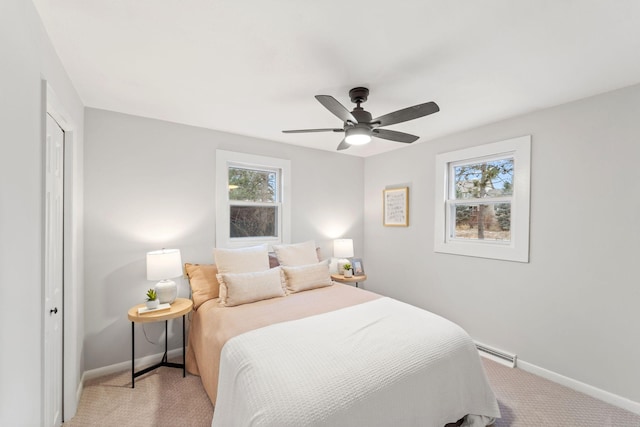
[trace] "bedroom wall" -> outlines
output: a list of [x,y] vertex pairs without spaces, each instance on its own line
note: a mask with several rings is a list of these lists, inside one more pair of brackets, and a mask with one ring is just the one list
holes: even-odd
[[[292,242],[315,240],[325,257],[332,256],[332,238],[353,237],[356,254],[363,254],[363,159],[330,152],[309,149],[236,135],[101,110],[86,109],[85,175],[86,343],[86,369],[91,370],[130,360],[130,325],[125,314],[130,307],[144,301],[144,291],[155,284],[146,280],[145,252],[166,247],[180,248],[183,262],[213,263],[212,250],[215,245],[215,150],[222,149],[290,159],[292,168]],[[147,343],[138,324],[136,335],[136,357],[159,353],[163,347]],[[159,323],[144,326],[150,341],[163,343],[163,325]],[[170,328],[170,348],[181,348],[181,322],[173,322]],[[188,282],[179,278],[179,296],[188,297]],[[346,185],[355,196],[352,203],[346,202],[343,196]]]
[[3,302],[0,314],[0,426],[42,426],[42,335],[43,309],[42,305],[43,249],[43,130],[42,123],[46,110],[43,103],[42,80],[47,80],[51,84],[70,119],[76,124],[73,166],[74,186],[70,195],[74,201],[71,211],[66,213],[73,217],[71,244],[77,257],[74,262],[73,280],[65,286],[71,303],[64,308],[74,324],[67,332],[66,362],[72,362],[66,368],[65,410],[67,415],[74,415],[76,408],[75,396],[81,380],[83,322],[82,281],[82,206],[81,194],[83,105],[57,57],[31,1],[20,0],[1,0],[0,7],[0,113],[1,144],[0,166],[0,297]]
[[[461,325],[476,340],[516,354],[521,360],[633,401],[640,403],[638,360],[640,356],[640,290],[636,271],[640,233],[638,188],[638,167],[640,159],[640,85],[628,88],[504,121],[365,159],[365,261],[368,277],[366,288],[412,303],[441,315]],[[530,240],[530,263],[519,263],[434,253],[434,167],[436,154],[495,141],[532,134],[532,150]],[[410,226],[406,228],[384,228],[381,223],[382,210],[381,193],[385,186],[410,185]]]

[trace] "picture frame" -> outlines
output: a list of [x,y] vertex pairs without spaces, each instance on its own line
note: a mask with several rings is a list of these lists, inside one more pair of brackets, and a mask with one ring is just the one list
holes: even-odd
[[361,258],[350,258],[350,262],[352,266],[353,275],[356,276],[360,276],[365,274],[364,271],[363,263]]
[[409,224],[409,187],[401,187],[399,188],[391,188],[383,190],[383,225],[389,227],[407,227]]

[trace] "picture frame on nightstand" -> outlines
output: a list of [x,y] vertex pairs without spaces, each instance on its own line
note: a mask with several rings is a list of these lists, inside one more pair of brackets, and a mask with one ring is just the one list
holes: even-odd
[[365,275],[362,259],[360,258],[350,258],[351,263],[354,277],[355,276]]

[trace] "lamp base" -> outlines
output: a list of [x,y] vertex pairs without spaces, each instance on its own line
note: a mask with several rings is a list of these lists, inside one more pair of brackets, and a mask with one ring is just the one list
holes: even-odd
[[155,285],[155,289],[160,304],[164,303],[168,303],[170,304],[174,302],[177,296],[177,287],[176,283],[172,280],[161,280]]
[[344,266],[345,264],[350,263],[349,259],[343,258],[342,259],[338,259],[337,263],[338,269],[338,274],[344,274],[345,271]]

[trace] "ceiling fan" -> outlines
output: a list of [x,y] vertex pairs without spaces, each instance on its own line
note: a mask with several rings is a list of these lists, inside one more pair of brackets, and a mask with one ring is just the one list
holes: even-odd
[[356,87],[349,91],[350,100],[357,106],[350,112],[331,95],[316,95],[315,98],[332,113],[344,122],[343,128],[332,128],[289,130],[282,130],[283,133],[339,132],[346,133],[336,150],[343,150],[348,148],[352,145],[363,145],[370,142],[372,137],[410,144],[420,138],[411,134],[379,128],[415,119],[438,112],[440,107],[434,102],[429,102],[406,108],[372,119],[372,115],[361,107],[361,103],[368,101],[369,89],[362,87]]

